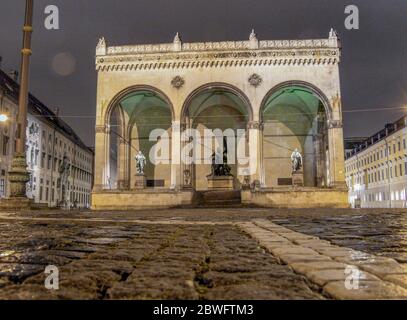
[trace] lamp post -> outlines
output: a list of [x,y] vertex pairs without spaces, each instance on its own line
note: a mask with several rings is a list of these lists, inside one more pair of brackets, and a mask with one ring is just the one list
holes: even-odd
[[27,112],[28,96],[29,68],[31,52],[31,39],[33,28],[33,0],[26,0],[25,15],[25,20],[23,30],[23,41],[21,69],[21,75],[19,97],[19,104],[17,120],[17,135],[16,148],[9,174],[10,188],[10,199],[28,200],[26,194],[26,184],[29,180],[29,174],[27,170],[26,153],[25,147],[26,141]]

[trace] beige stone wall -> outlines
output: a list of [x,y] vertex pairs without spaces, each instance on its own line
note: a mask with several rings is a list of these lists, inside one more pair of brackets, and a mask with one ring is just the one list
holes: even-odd
[[242,204],[252,204],[264,207],[281,208],[315,208],[319,207],[324,208],[324,207],[335,208],[349,208],[348,198],[347,190],[313,189],[291,190],[287,189],[283,191],[266,191],[260,192],[242,191]]
[[167,191],[156,191],[158,190],[150,191],[124,191],[92,192],[92,210],[113,210],[149,209],[164,208],[191,205],[194,201],[194,192],[190,191],[175,192]]

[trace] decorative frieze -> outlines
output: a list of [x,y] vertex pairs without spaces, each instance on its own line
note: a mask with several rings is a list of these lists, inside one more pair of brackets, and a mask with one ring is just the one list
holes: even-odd
[[103,72],[124,71],[164,69],[179,69],[237,67],[264,66],[286,66],[295,65],[299,66],[308,65],[334,65],[340,63],[339,55],[335,52],[330,52],[319,53],[314,56],[310,56],[303,53],[286,56],[281,53],[272,54],[270,53],[260,55],[257,57],[250,57],[247,53],[233,57],[226,57],[208,58],[204,60],[189,59],[188,57],[178,57],[175,61],[172,59],[166,60],[162,58],[155,60],[132,57],[120,58],[116,57],[108,58],[101,58],[96,61],[96,69]]

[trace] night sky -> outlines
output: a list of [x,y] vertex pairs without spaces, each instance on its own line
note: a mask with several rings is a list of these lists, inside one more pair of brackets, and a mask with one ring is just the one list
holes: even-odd
[[[172,42],[175,32],[180,32],[184,42],[236,40],[246,40],[254,27],[260,40],[285,39],[327,38],[331,26],[338,30],[343,46],[341,70],[341,77],[345,132],[345,136],[363,136],[372,134],[384,127],[385,122],[392,122],[407,112],[399,109],[349,112],[353,110],[391,108],[407,106],[407,0],[352,0],[348,2],[337,0],[135,0],[35,0],[35,17],[30,91],[52,109],[58,105],[63,117],[89,146],[94,146],[94,124],[96,92],[96,74],[94,64],[95,47],[100,36],[105,36],[109,45]],[[24,8],[25,0],[0,0],[0,54],[3,58],[2,68],[6,71],[13,69],[19,70]],[[44,8],[51,3],[60,8],[60,31],[47,31],[44,26]],[[360,30],[347,31],[344,27],[344,7],[349,4],[356,4],[360,10]]]

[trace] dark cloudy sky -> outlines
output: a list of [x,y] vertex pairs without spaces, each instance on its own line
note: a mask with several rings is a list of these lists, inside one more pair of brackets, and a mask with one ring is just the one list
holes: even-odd
[[[385,122],[396,120],[406,111],[395,110],[360,112],[348,112],[352,110],[407,106],[407,0],[186,0],[35,0],[35,31],[33,37],[33,49],[30,91],[52,109],[55,105],[61,108],[61,113],[87,144],[93,146],[96,85],[96,73],[94,69],[94,52],[99,36],[105,36],[109,45],[170,42],[178,30],[185,42],[236,40],[247,39],[251,29],[255,28],[260,39],[326,38],[331,27],[338,29],[343,45],[343,58],[341,66],[342,93],[346,136],[370,135],[383,127]],[[19,69],[24,7],[25,0],[0,0],[0,54],[3,58],[3,70]],[[344,7],[349,4],[356,4],[360,10],[360,31],[347,31],[344,27]],[[49,31],[44,28],[44,9],[49,3],[59,6],[61,30]],[[68,63],[61,69],[61,61]]]

